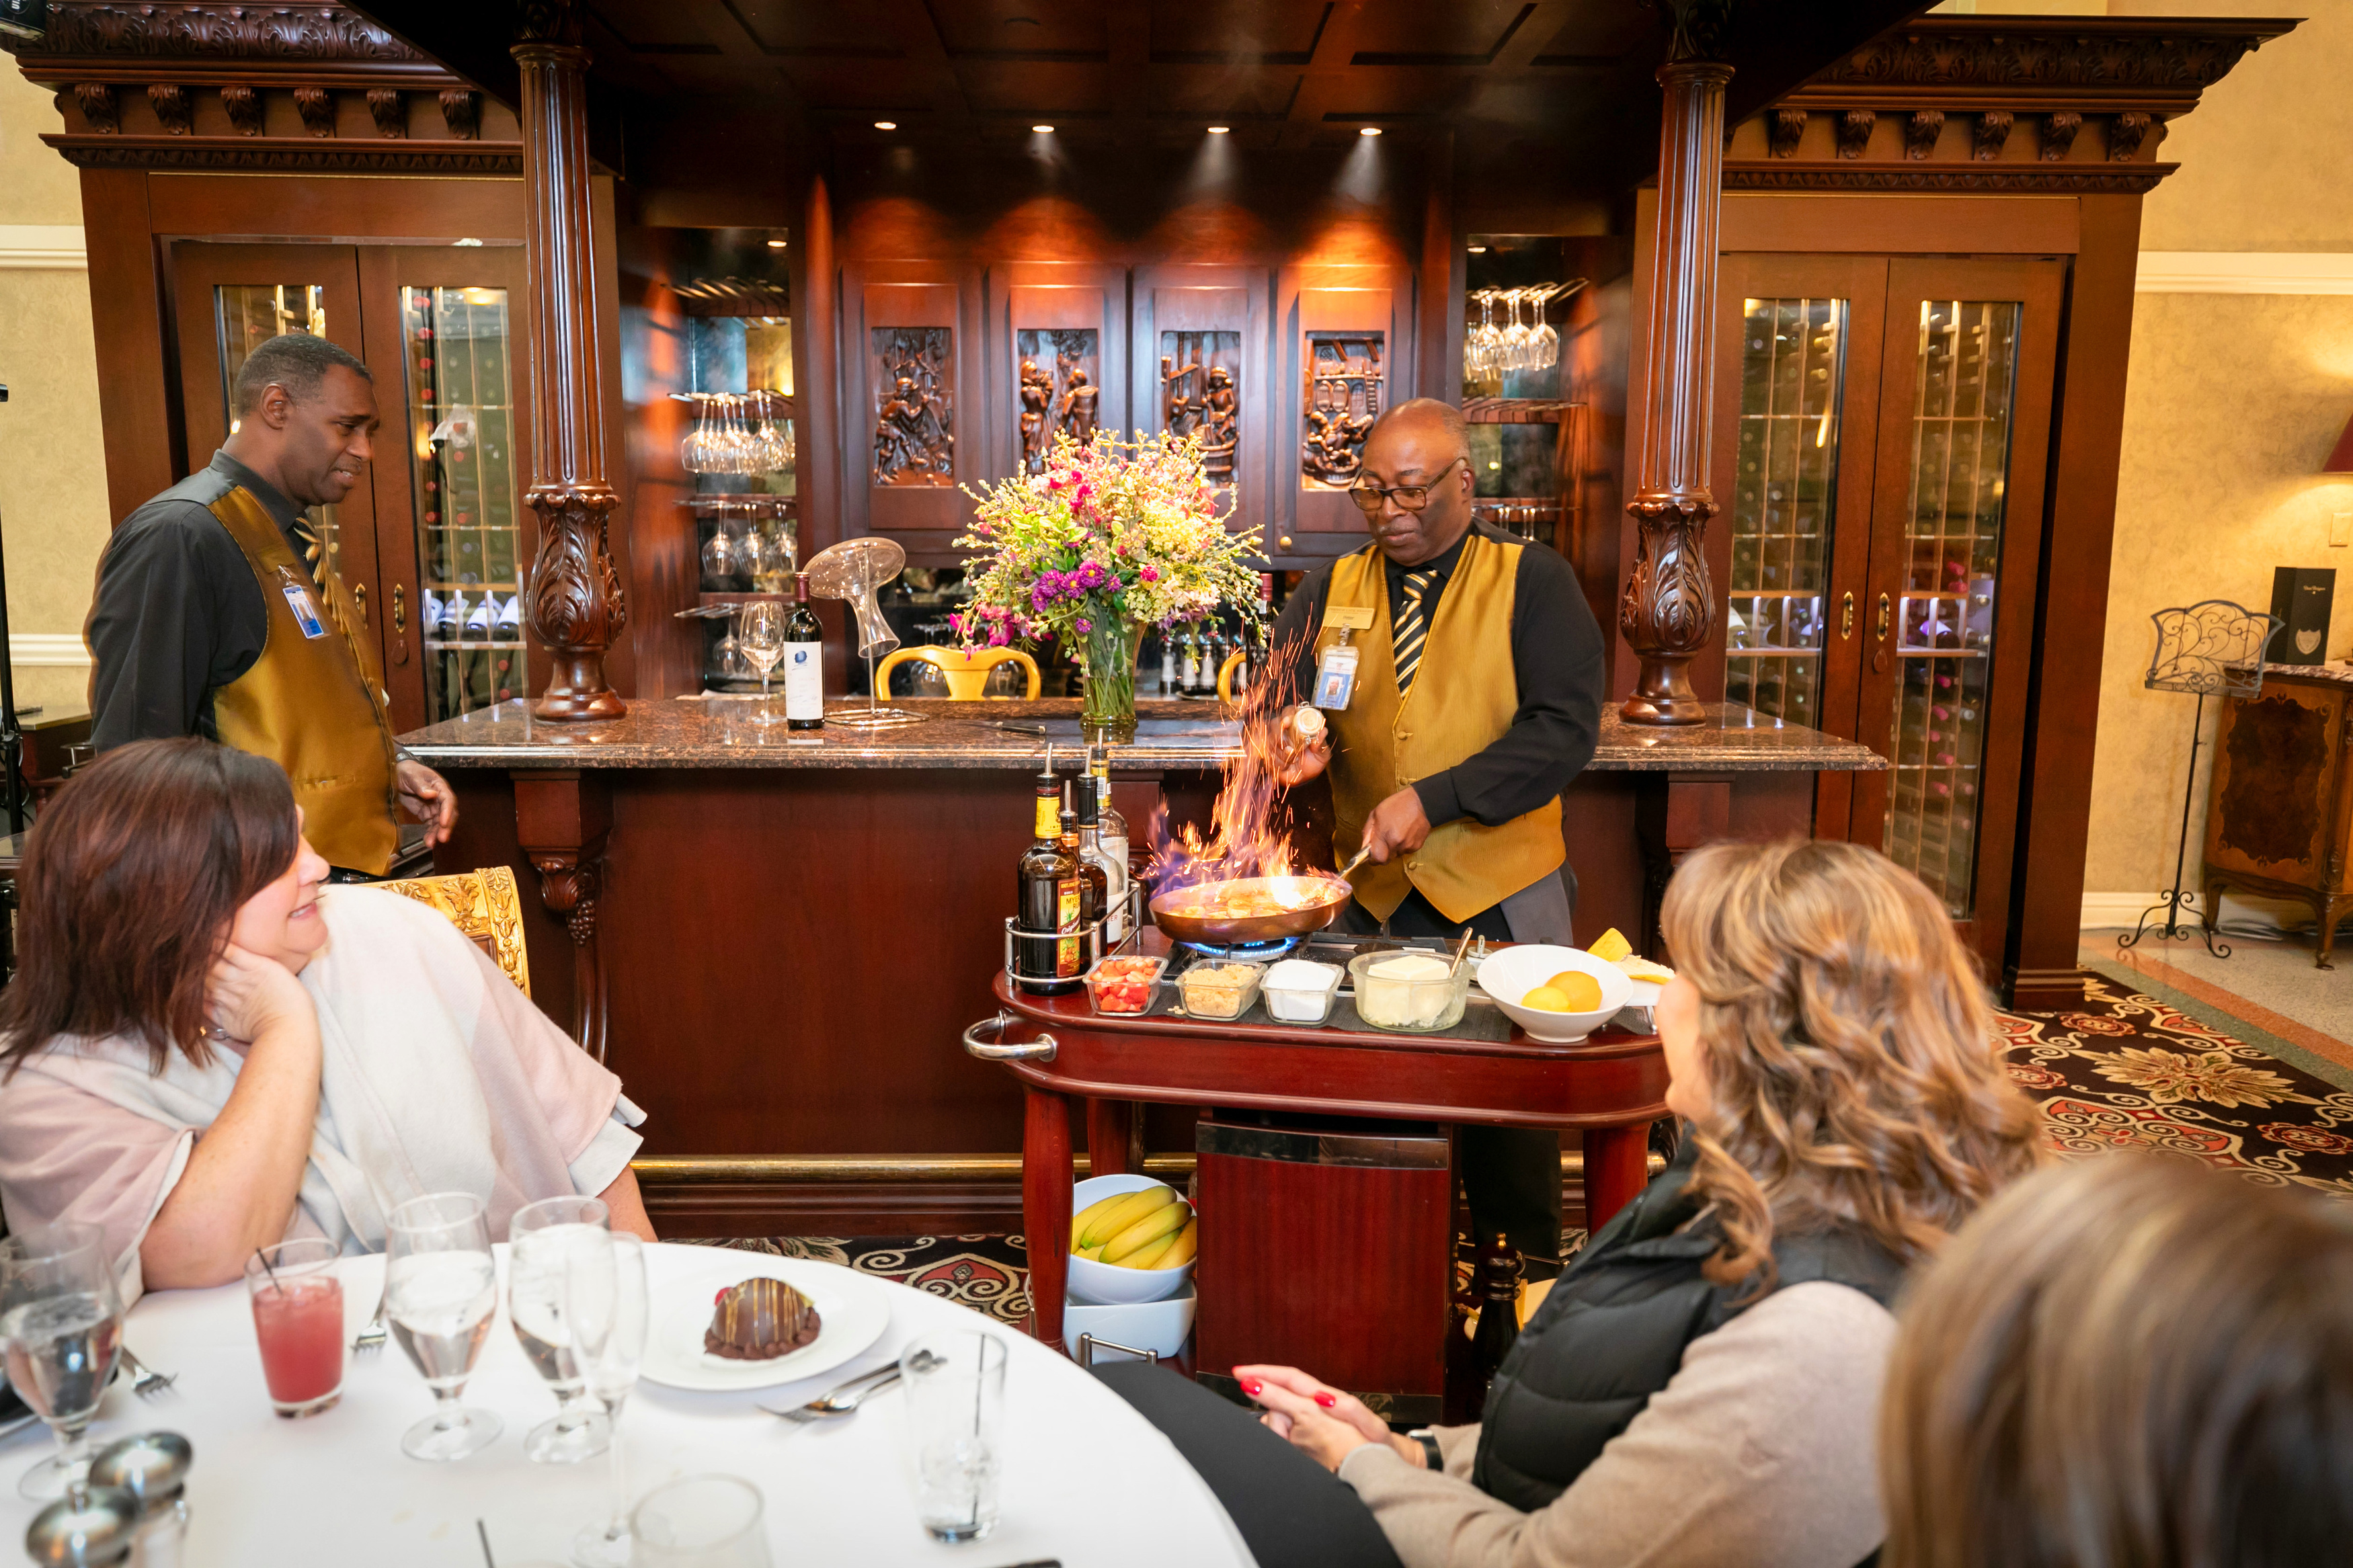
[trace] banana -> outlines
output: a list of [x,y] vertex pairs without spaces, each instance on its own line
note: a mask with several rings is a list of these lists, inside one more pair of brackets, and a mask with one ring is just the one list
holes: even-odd
[[1155,1269],[1165,1266],[1158,1259],[1176,1243],[1176,1234],[1173,1234],[1147,1244],[1121,1259],[1117,1266],[1142,1270]]
[[1072,1250],[1076,1250],[1083,1244],[1086,1234],[1095,1221],[1106,1215],[1115,1206],[1137,1197],[1135,1193],[1119,1193],[1093,1203],[1074,1216],[1072,1224]]
[[1098,1261],[1102,1260],[1103,1247],[1099,1245],[1095,1247],[1076,1251],[1073,1255]]
[[1159,1256],[1154,1267],[1164,1269],[1178,1268],[1193,1260],[1198,1249],[1198,1215],[1188,1219],[1183,1229],[1178,1233],[1167,1249]]
[[1113,1237],[1103,1250],[1103,1260],[1116,1263],[1147,1245],[1182,1228],[1190,1214],[1189,1205],[1176,1202],[1158,1206]]
[[1176,1202],[1175,1190],[1162,1184],[1151,1187],[1118,1195],[1115,1200],[1107,1200],[1111,1206],[1092,1205],[1089,1212],[1097,1215],[1076,1238],[1080,1246],[1093,1246],[1110,1239],[1150,1213]]

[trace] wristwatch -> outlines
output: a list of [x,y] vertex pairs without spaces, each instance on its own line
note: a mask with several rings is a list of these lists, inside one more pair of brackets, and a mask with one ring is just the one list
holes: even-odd
[[1442,1473],[1444,1469],[1444,1459],[1433,1428],[1425,1427],[1408,1431],[1406,1436],[1419,1443],[1424,1450],[1425,1467],[1430,1471]]

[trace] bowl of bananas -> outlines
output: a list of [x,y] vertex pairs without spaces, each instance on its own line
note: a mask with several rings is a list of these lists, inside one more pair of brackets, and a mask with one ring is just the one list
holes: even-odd
[[1110,1305],[1157,1301],[1175,1296],[1190,1278],[1198,1244],[1198,1221],[1186,1199],[1168,1184],[1141,1174],[1098,1176],[1075,1184],[1067,1294],[1082,1304]]

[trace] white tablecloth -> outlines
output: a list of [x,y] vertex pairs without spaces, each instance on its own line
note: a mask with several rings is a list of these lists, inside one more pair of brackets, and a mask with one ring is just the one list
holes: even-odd
[[[1164,1438],[1116,1396],[1058,1353],[967,1309],[896,1284],[876,1281],[891,1294],[892,1323],[876,1345],[831,1373],[756,1394],[691,1394],[641,1381],[619,1424],[634,1494],[675,1477],[714,1470],[744,1477],[760,1487],[776,1564],[959,1564],[987,1568],[1053,1556],[1070,1567],[1250,1564],[1250,1555],[1220,1506]],[[577,1467],[534,1465],[522,1455],[522,1434],[554,1412],[554,1396],[527,1364],[503,1311],[504,1247],[501,1247],[501,1310],[463,1402],[499,1414],[506,1430],[492,1447],[456,1465],[425,1464],[401,1454],[399,1435],[431,1408],[430,1392],[396,1342],[349,1367],[337,1407],[300,1422],[277,1418],[268,1403],[245,1287],[151,1294],[131,1312],[125,1341],[147,1365],[180,1374],[174,1391],[142,1402],[119,1380],[91,1429],[96,1443],[151,1428],[178,1430],[194,1444],[190,1568],[326,1563],[414,1568],[483,1568],[475,1520],[484,1520],[499,1568],[564,1563],[576,1527],[605,1516],[608,1461],[602,1457]],[[803,1402],[852,1375],[894,1359],[911,1338],[948,1328],[987,1328],[1009,1346],[1001,1524],[984,1542],[951,1547],[931,1542],[916,1521],[901,1443],[904,1403],[896,1388],[877,1395],[852,1417],[797,1427],[754,1408]],[[35,1506],[16,1497],[16,1480],[52,1441],[38,1426],[0,1442],[0,1563],[16,1563]],[[345,1259],[347,1315],[363,1322],[377,1300],[382,1258]],[[711,1249],[657,1245],[647,1253],[652,1283],[708,1268]]]

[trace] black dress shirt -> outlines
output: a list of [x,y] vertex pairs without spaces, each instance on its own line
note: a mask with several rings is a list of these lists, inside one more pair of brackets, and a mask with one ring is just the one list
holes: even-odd
[[[1598,743],[1605,677],[1603,636],[1570,565],[1552,549],[1525,542],[1482,522],[1472,527],[1491,541],[1525,544],[1518,558],[1510,637],[1518,703],[1510,729],[1489,746],[1450,769],[1413,784],[1432,827],[1466,816],[1482,825],[1498,826],[1563,794],[1589,761]],[[1296,646],[1292,672],[1296,692],[1312,693],[1315,672],[1315,636],[1329,592],[1332,567],[1326,564],[1310,574],[1290,597],[1277,619],[1269,647]],[[1409,570],[1440,574],[1422,594],[1426,618],[1432,624],[1464,544],[1460,540],[1448,552]],[[1398,604],[1408,567],[1385,560],[1390,604]]]
[[269,627],[267,601],[244,552],[208,507],[233,487],[251,491],[279,527],[298,561],[310,562],[314,544],[305,531],[302,509],[224,451],[216,453],[207,467],[139,508],[115,531],[101,558],[94,605],[85,631],[94,664],[90,692],[93,744],[100,751],[138,740],[197,735],[216,740],[212,693],[247,673],[262,653]]

